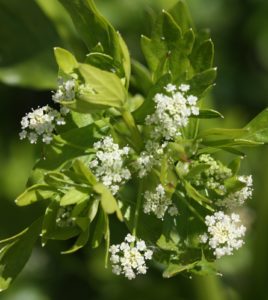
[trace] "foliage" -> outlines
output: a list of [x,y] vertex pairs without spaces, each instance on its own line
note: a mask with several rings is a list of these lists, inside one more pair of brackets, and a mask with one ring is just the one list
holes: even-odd
[[[67,50],[55,47],[55,55],[59,68],[59,76],[67,80],[76,80],[79,87],[84,85],[85,89],[76,93],[72,101],[62,100],[59,104],[71,110],[64,128],[58,129],[51,144],[43,146],[44,157],[39,160],[31,174],[27,190],[17,198],[16,202],[20,207],[44,200],[46,207],[44,216],[20,234],[7,240],[1,241],[1,290],[6,289],[24,265],[39,234],[44,245],[50,240],[65,240],[75,238],[74,245],[69,249],[61,252],[65,254],[72,253],[87,245],[97,248],[104,239],[106,246],[106,262],[109,256],[110,236],[109,215],[115,213],[119,221],[123,221],[132,233],[145,241],[154,251],[154,261],[162,266],[164,271],[163,276],[168,278],[182,272],[190,272],[204,274],[216,272],[210,264],[215,258],[210,248],[200,244],[199,237],[205,230],[205,217],[218,209],[217,199],[222,198],[221,186],[230,195],[246,187],[237,174],[240,164],[240,157],[244,155],[240,148],[261,145],[267,142],[267,110],[261,113],[252,121],[242,129],[230,129],[212,128],[205,130],[199,130],[200,119],[218,118],[223,116],[218,112],[208,108],[203,108],[203,100],[208,91],[213,87],[216,76],[216,70],[213,66],[214,48],[210,37],[202,31],[194,32],[185,4],[181,1],[170,10],[162,12],[155,21],[151,37],[141,37],[141,46],[147,66],[131,60],[126,46],[121,36],[104,17],[100,14],[91,0],[61,1],[71,17],[89,52],[81,63]],[[151,139],[151,127],[146,120],[156,112],[155,95],[164,92],[169,83],[177,87],[184,85],[190,87],[191,96],[197,97],[199,113],[190,116],[187,125],[182,128],[179,135],[167,140],[163,136],[156,141],[165,144],[163,153],[157,158],[158,163],[153,166],[144,177],[139,175],[134,166],[136,161],[148,152],[146,148],[147,141]],[[96,154],[96,143],[109,135],[121,147],[129,146],[133,151],[125,164],[131,169],[132,179],[114,195],[89,167]],[[153,190],[160,183],[179,212],[179,216],[165,215],[162,221],[153,216],[147,216],[142,210],[145,190]],[[216,160],[201,161],[202,154],[213,154],[220,151],[226,151],[236,156],[228,167],[231,173],[222,179],[220,186],[208,186],[202,182],[212,178],[207,173],[213,163],[224,173],[224,166]],[[131,195],[131,201],[126,197],[134,187],[138,195]]]

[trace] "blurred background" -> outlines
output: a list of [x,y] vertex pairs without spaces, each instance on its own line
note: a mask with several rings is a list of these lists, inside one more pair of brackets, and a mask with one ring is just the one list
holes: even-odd
[[[248,207],[241,212],[249,228],[245,246],[233,256],[219,261],[218,268],[225,276],[211,277],[194,277],[180,276],[167,280],[162,279],[160,271],[152,268],[147,276],[142,276],[133,282],[112,275],[110,271],[103,268],[103,252],[85,249],[72,256],[62,256],[58,253],[65,245],[53,243],[44,249],[37,247],[23,272],[8,291],[0,294],[0,300],[29,300],[90,299],[103,300],[138,299],[233,300],[268,300],[268,235],[268,146],[259,149],[247,150],[247,158],[243,166],[243,174],[253,174],[255,191],[253,199],[248,203]],[[18,140],[21,117],[33,107],[51,102],[51,91],[56,85],[57,70],[53,56],[53,46],[61,46],[76,51],[77,56],[83,57],[86,50],[77,36],[69,18],[57,0],[0,0],[0,93],[1,97],[0,134],[0,239],[6,237],[19,231],[31,222],[38,207],[17,208],[14,203],[16,196],[23,191],[30,171],[41,150]],[[208,99],[214,107],[226,115],[224,120],[214,122],[213,126],[232,127],[244,126],[249,120],[268,105],[268,0],[186,0],[197,28],[210,28],[216,51],[216,65],[218,69],[217,85]],[[121,33],[127,42],[133,57],[142,60],[139,44],[140,33],[148,33],[147,17],[151,8],[157,10],[170,7],[177,0],[96,0],[96,4],[102,12]],[[120,233],[120,227],[114,224],[113,239]]]

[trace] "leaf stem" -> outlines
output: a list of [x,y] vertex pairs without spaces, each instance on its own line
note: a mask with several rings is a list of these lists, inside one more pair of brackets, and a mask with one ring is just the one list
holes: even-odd
[[140,152],[141,151],[143,147],[143,143],[142,138],[131,112],[128,111],[128,110],[124,110],[120,113],[122,113],[122,116],[125,123],[129,129],[132,135],[133,141],[133,147],[134,147],[136,151]]
[[142,199],[143,185],[143,180],[140,180],[139,182],[138,193],[136,206],[134,218],[134,222],[133,233],[132,231],[133,236],[136,236],[137,234],[137,230],[139,219],[140,210],[141,206]]

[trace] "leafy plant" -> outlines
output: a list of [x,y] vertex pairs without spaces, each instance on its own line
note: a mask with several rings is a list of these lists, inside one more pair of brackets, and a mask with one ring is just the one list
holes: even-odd
[[[106,249],[105,261],[107,266],[109,257],[115,274],[122,274],[131,279],[147,271],[147,260],[152,260],[163,268],[163,277],[168,278],[182,272],[190,272],[202,275],[215,272],[213,261],[225,255],[229,255],[242,246],[245,229],[234,209],[239,208],[252,194],[252,177],[239,175],[241,157],[245,156],[240,148],[262,145],[267,142],[267,109],[261,113],[242,129],[209,128],[201,130],[199,124],[201,119],[222,118],[222,114],[205,106],[205,96],[213,86],[216,78],[216,69],[213,65],[214,47],[208,33],[204,31],[195,31],[184,1],[179,1],[170,11],[163,11],[154,21],[151,37],[141,36],[141,46],[147,66],[131,59],[126,44],[120,35],[98,11],[92,0],[60,0],[72,18],[75,26],[89,52],[82,63],[66,49],[54,48],[56,61],[59,67],[58,86],[52,97],[59,110],[46,106],[28,113],[22,120],[21,139],[27,138],[31,143],[44,142],[43,156],[36,164],[31,174],[25,192],[16,199],[17,206],[25,206],[40,201],[44,201],[45,211],[31,226],[15,236],[0,242],[0,290],[6,289],[24,266],[39,235],[43,246],[50,240],[63,240],[74,239],[73,247],[61,252],[68,255],[84,247],[98,248],[104,241]],[[110,246],[110,234],[113,230],[109,223],[110,214],[116,214],[117,218],[130,232],[121,244]],[[227,151],[235,156],[228,166],[216,159],[218,151]]]

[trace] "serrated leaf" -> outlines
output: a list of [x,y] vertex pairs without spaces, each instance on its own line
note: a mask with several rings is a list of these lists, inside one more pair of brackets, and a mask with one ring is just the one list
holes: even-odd
[[188,29],[193,27],[193,24],[187,7],[184,1],[179,0],[172,8],[167,11],[172,15],[172,16],[178,25],[179,25],[183,32],[186,32]]

